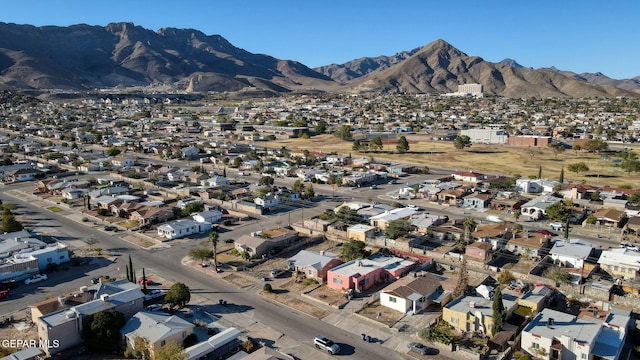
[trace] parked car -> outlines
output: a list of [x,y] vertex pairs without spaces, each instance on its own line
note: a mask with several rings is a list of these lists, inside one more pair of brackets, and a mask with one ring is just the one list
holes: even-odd
[[335,354],[339,353],[340,349],[339,345],[338,345],[331,340],[323,336],[316,336],[314,339],[314,346],[318,349],[320,349],[326,351],[331,355],[335,355]]
[[628,243],[621,243],[620,242],[619,247],[629,249],[629,250],[640,251],[640,247],[639,246]]
[[537,230],[537,233],[549,236],[556,236],[556,234],[552,232],[545,229],[541,229]]
[[560,231],[564,230],[564,224],[560,222],[554,222],[550,223],[550,229],[554,231]]
[[423,344],[416,342],[411,342],[408,344],[408,348],[412,351],[413,351],[422,355],[435,355],[439,353],[437,349],[429,347]]
[[116,231],[117,229],[117,227],[116,226],[108,225],[104,227],[104,230],[107,231]]
[[147,278],[146,280],[143,278],[139,278],[138,280],[138,284],[141,284],[146,283],[146,285],[153,285],[154,283],[153,281]]
[[2,300],[7,299],[10,295],[10,291],[8,290],[0,290],[0,300]]
[[46,280],[48,278],[46,274],[36,274],[27,279],[23,282],[28,285],[29,284],[35,283]]
[[143,310],[150,312],[157,311],[161,311],[163,307],[163,305],[159,304],[153,304],[148,306]]
[[165,291],[160,289],[153,289],[155,290],[151,290],[144,296],[144,300],[151,300],[159,297],[165,295]]
[[105,275],[100,277],[95,277],[91,279],[91,282],[94,284],[110,282],[116,280],[109,277],[111,276]]

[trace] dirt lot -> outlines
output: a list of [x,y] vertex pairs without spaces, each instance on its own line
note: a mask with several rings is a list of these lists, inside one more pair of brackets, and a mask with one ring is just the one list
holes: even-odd
[[379,301],[375,301],[362,309],[357,313],[360,315],[379,322],[386,325],[390,326],[394,324],[403,317],[405,316],[405,314],[391,309],[384,306],[380,305]]
[[330,314],[330,311],[321,308],[299,298],[289,294],[288,290],[275,289],[272,293],[262,291],[261,295],[268,299],[282,304],[300,311],[317,318],[322,318]]
[[[546,148],[515,147],[517,146],[473,144],[471,148],[463,150],[456,150],[451,142],[427,141],[417,141],[408,137],[410,151],[404,154],[391,153],[386,146],[384,152],[354,153],[353,155],[373,156],[377,159],[401,161],[450,168],[454,163],[457,169],[472,169],[480,172],[497,173],[509,175],[519,174],[524,177],[537,174],[539,168],[543,169],[543,176],[552,179],[558,179],[562,167],[566,168],[569,163],[585,162],[590,170],[579,174],[565,171],[565,181],[594,183],[598,185],[617,186],[628,184],[635,188],[640,187],[640,177],[634,175],[630,176],[616,168],[612,167],[612,162],[602,160],[600,154],[576,152],[572,150],[566,150],[556,158],[551,150]],[[329,153],[333,151],[344,154],[351,151],[352,141],[341,141],[332,135],[321,135],[305,139],[291,139],[268,142],[267,146],[278,147],[285,146],[289,149],[296,150],[312,149]],[[395,144],[390,144],[391,149],[395,149]]]

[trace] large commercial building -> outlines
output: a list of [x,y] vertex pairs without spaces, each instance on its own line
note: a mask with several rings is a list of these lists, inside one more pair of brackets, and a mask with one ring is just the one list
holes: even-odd
[[497,144],[504,144],[508,143],[509,137],[503,129],[487,129],[473,128],[473,129],[460,130],[460,135],[465,135],[469,137],[472,143]]

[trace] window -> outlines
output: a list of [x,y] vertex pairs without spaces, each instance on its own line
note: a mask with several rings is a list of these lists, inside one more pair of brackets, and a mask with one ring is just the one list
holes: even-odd
[[337,284],[342,285],[343,283],[342,279],[334,277],[332,280],[333,283]]
[[587,354],[583,353],[581,355],[581,359],[585,360],[586,358],[587,360]]
[[308,275],[311,276],[313,275],[313,270],[308,270]]
[[50,257],[46,259],[47,263],[52,263],[52,257],[51,259]]
[[60,257],[61,260],[64,260],[65,258],[64,254],[63,256],[62,254]]
[[187,333],[188,332],[184,331],[182,333],[182,338],[185,339],[187,335]]
[[161,344],[161,347],[165,346],[166,342],[165,340],[162,340],[160,346]]
[[539,349],[540,346],[539,343],[534,343],[536,342],[532,343],[532,348],[535,349]]
[[452,317],[451,316],[450,323],[453,324],[458,324],[458,318]]
[[390,296],[389,298],[389,302],[394,303],[398,302],[396,301],[398,300],[394,297]]

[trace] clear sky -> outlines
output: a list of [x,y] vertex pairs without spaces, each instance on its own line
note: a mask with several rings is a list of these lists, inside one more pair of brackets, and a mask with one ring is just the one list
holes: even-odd
[[454,1],[410,0],[405,1],[353,0],[189,0],[177,1],[155,0],[2,0],[0,22],[23,24],[65,26],[82,23],[103,26],[113,22],[130,22],[154,31],[164,27],[191,28],[199,30],[208,35],[221,35],[235,46],[253,53],[267,54],[280,59],[296,60],[310,67],[346,62],[357,58],[388,55],[422,46],[441,38],[468,55],[479,56],[494,63],[510,57],[525,67],[550,67],[577,72],[600,72],[616,80],[640,76],[640,27],[637,19],[640,14],[640,0],[624,0],[606,2],[601,0],[475,1],[460,0]]

